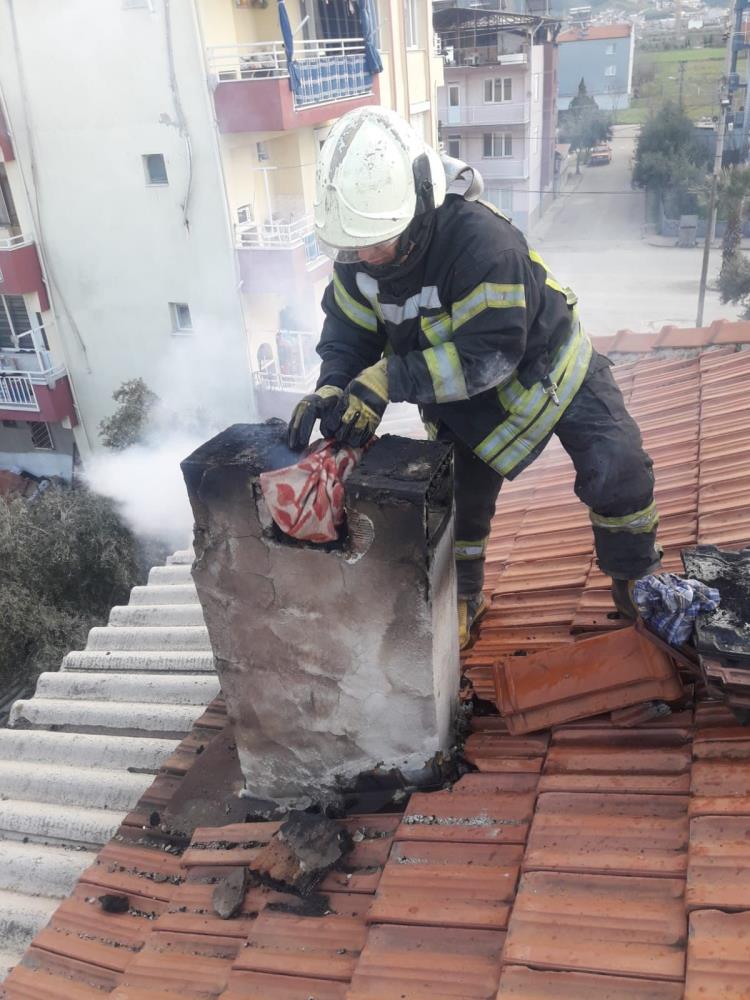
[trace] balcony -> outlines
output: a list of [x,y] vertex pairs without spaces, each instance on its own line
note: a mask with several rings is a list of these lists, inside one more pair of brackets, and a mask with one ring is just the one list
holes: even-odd
[[442,124],[446,127],[451,127],[524,125],[530,122],[530,102],[489,103],[475,106],[441,106],[439,110],[439,117]]
[[491,46],[464,48],[455,48],[451,46],[441,48],[445,67],[466,67],[470,68],[491,66],[495,67],[526,66],[528,62],[528,55],[527,51],[505,52],[495,45]]
[[284,44],[279,41],[212,47],[208,52],[209,69],[217,84],[213,95],[220,132],[227,133],[286,130],[321,124],[359,106],[379,103],[378,80],[366,68],[364,43],[362,39],[337,39],[304,40],[294,43],[294,60],[298,81],[297,89],[292,91]]
[[0,294],[25,294],[37,292],[39,299],[40,310],[44,311],[50,308],[49,302],[36,247],[32,237],[26,234],[0,236]]
[[18,344],[29,343],[29,348],[0,349],[0,414],[3,419],[40,420],[51,423],[56,423],[68,418],[74,426],[77,422],[74,404],[65,366],[55,365],[48,350],[40,346],[41,330],[33,330],[16,337]]
[[524,180],[529,178],[529,164],[527,160],[509,157],[507,158],[483,158],[478,164],[478,168],[485,181],[502,180]]
[[238,252],[244,292],[280,292],[287,294],[291,283],[298,282],[308,286],[310,280],[325,276],[330,265],[329,259],[321,253],[315,236],[312,216],[304,212],[304,206],[296,199],[285,200],[282,196],[275,196],[272,201],[275,207],[265,221],[253,220],[251,206],[241,206],[237,211],[238,222],[235,228],[235,245]]
[[8,162],[15,159],[11,136],[3,111],[2,105],[0,103],[0,157],[3,161]]

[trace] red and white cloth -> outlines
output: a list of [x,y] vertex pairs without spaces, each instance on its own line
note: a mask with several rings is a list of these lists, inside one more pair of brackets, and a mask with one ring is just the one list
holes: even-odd
[[362,456],[364,449],[340,445],[333,441],[319,441],[300,462],[286,468],[262,473],[260,479],[262,492],[274,520],[281,530],[296,539],[317,543],[333,541],[339,536],[337,530],[344,521],[344,483]]

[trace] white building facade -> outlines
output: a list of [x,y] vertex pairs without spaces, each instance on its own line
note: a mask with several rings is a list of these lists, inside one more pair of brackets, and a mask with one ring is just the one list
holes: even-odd
[[[0,436],[0,463],[38,474],[70,474],[76,449],[83,457],[100,446],[99,423],[113,412],[112,393],[125,381],[139,377],[177,413],[208,413],[218,425],[288,410],[316,378],[321,295],[331,271],[315,244],[311,218],[316,153],[333,121],[352,107],[382,102],[399,110],[428,138],[436,139],[435,96],[443,65],[435,56],[428,0],[371,0],[365,13],[358,3],[290,0],[287,12],[294,51],[287,57],[278,5],[238,0],[75,0],[51,6],[46,0],[6,0],[0,7],[0,149],[3,199],[0,203],[0,306]],[[19,367],[37,366],[38,397],[62,384],[68,397],[33,409],[34,423],[48,423],[56,460],[32,462],[33,448],[18,452],[30,432],[17,424],[29,410],[31,377],[13,375]]]
[[434,21],[445,63],[445,84],[437,94],[441,141],[446,152],[476,166],[485,180],[485,197],[511,218],[524,232],[529,230],[542,213],[545,194],[552,189],[556,113],[553,80],[556,70],[555,22],[539,17],[455,8],[436,13]]

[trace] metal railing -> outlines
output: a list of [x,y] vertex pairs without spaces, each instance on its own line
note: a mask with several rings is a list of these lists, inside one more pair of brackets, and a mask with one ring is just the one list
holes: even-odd
[[277,391],[300,392],[305,393],[314,389],[318,376],[318,370],[303,374],[283,374],[274,369],[253,372],[253,378],[256,388],[271,391]]
[[526,51],[511,53],[499,52],[495,46],[471,48],[461,48],[443,43],[442,52],[446,66],[455,67],[521,66],[528,64],[528,55]]
[[39,406],[30,375],[26,373],[10,374],[0,370],[0,409],[12,409],[38,411]]
[[261,223],[250,222],[236,226],[236,238],[238,248],[254,248],[265,247],[290,249],[302,245],[313,232],[313,220],[311,216],[305,215],[298,219],[272,220]]
[[[293,95],[295,109],[372,93],[372,78],[365,65],[365,46],[362,38],[295,40],[293,56],[300,84]],[[287,78],[289,74],[283,41],[273,41],[209,47],[208,52],[208,67],[220,82],[280,78]]]
[[481,125],[492,126],[500,125],[527,124],[530,120],[530,101],[521,102],[501,102],[470,106],[462,105],[455,107],[441,106],[438,113],[441,123],[446,127]]
[[13,236],[0,238],[0,251],[6,251],[13,250],[29,245],[34,242],[31,236],[24,234]]

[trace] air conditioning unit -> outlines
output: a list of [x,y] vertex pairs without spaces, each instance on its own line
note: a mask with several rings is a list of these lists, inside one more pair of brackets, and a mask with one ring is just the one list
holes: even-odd
[[238,224],[243,225],[251,224],[254,222],[252,206],[248,205],[244,205],[237,208],[237,218]]

